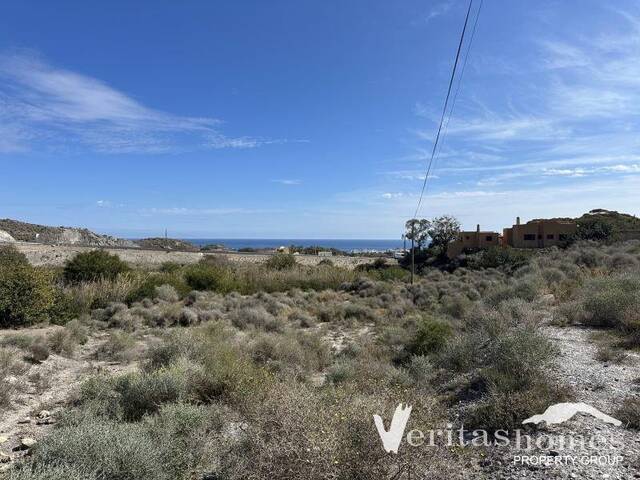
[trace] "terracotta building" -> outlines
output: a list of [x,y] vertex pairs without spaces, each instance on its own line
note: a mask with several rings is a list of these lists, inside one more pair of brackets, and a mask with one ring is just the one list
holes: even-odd
[[509,228],[503,229],[503,245],[518,248],[544,248],[556,245],[560,245],[577,231],[577,225],[575,221],[567,220],[549,220],[543,219],[530,221],[524,224],[520,224],[520,217],[517,217],[516,224]]
[[466,250],[476,250],[500,245],[500,237],[499,233],[490,231],[480,231],[480,225],[477,225],[476,231],[463,231],[458,233],[458,238],[450,243],[447,248],[447,255],[449,258],[453,258],[459,255]]

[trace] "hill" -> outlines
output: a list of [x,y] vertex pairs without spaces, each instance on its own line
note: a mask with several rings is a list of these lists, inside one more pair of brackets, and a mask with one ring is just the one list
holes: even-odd
[[640,233],[640,219],[632,215],[601,209],[595,209],[575,219],[578,225],[578,236],[583,239],[606,240],[625,240],[639,237]]
[[111,236],[98,234],[85,228],[77,228],[60,226],[58,227],[53,227],[30,223],[9,219],[0,219],[0,232],[2,232],[2,237],[8,241],[14,240],[18,241],[54,244],[76,245],[100,247],[123,247],[136,248],[138,247],[133,241],[118,238]]
[[180,251],[195,252],[200,250],[197,246],[189,242],[183,240],[168,238],[155,237],[153,238],[147,238],[134,240],[135,244],[144,249],[161,250],[169,250]]
[[585,225],[597,222],[605,223],[611,226],[614,233],[616,232],[634,230],[640,230],[640,218],[629,214],[603,209],[594,209],[578,218],[575,219],[579,225]]

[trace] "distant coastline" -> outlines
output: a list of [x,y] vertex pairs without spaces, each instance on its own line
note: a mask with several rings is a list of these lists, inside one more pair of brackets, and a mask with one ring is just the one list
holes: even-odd
[[402,240],[377,239],[231,239],[227,238],[221,239],[201,239],[185,238],[184,240],[200,247],[207,245],[224,245],[227,249],[238,250],[242,248],[265,249],[275,249],[282,246],[288,246],[293,245],[307,247],[320,246],[318,247],[332,248],[352,253],[363,252],[381,252],[402,249],[403,245]]

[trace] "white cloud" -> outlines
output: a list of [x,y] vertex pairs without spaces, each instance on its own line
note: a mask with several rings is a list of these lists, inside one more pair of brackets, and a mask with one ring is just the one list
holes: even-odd
[[383,195],[381,196],[386,199],[391,199],[403,197],[405,195],[401,192],[397,192],[395,193],[389,192],[381,194]]
[[290,186],[297,185],[301,185],[302,181],[298,179],[275,179],[270,181],[272,181],[272,182]]
[[427,14],[424,19],[424,22],[427,23],[436,18],[447,13],[453,5],[453,0],[449,0],[436,4]]
[[229,138],[219,131],[221,122],[214,118],[176,115],[152,108],[98,79],[53,66],[33,54],[22,52],[0,55],[0,117],[1,129],[0,152],[8,153],[28,149],[39,143],[47,145],[76,144],[102,152],[130,153],[135,152],[159,152],[184,148],[251,148],[283,141],[247,137]]
[[159,208],[155,207],[153,208],[144,208],[139,210],[139,213],[146,216],[153,215],[186,216],[217,216],[243,214],[249,214],[265,212],[264,210],[259,210],[240,208],[198,208],[176,207]]

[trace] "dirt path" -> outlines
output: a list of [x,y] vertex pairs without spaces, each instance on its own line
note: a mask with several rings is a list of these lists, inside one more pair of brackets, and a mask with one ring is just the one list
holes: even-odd
[[[103,372],[115,373],[134,368],[133,364],[125,365],[93,360],[93,355],[97,347],[104,339],[104,335],[94,335],[83,345],[79,347],[72,359],[53,354],[41,363],[32,365],[25,374],[12,379],[19,388],[12,397],[11,406],[0,413],[0,462],[12,461],[22,456],[26,451],[17,450],[23,438],[31,438],[37,440],[44,437],[53,425],[56,414],[64,408],[74,390],[86,376],[92,373]],[[41,336],[61,327],[48,327],[44,329],[23,330],[19,333],[37,336]],[[1,331],[0,337],[15,331]]]
[[[488,461],[486,472],[490,474],[489,478],[514,479],[518,478],[545,479],[627,479],[640,478],[640,434],[636,431],[604,422],[591,416],[579,413],[565,423],[540,428],[531,438],[538,439],[544,435],[554,438],[577,439],[581,436],[588,438],[598,436],[598,444],[587,445],[583,448],[577,443],[573,446],[567,444],[564,448],[553,447],[534,448],[527,452],[509,451]],[[596,346],[590,338],[593,330],[576,327],[546,327],[545,331],[561,352],[554,366],[548,371],[549,375],[573,389],[576,402],[584,402],[613,417],[623,399],[631,395],[640,395],[640,385],[636,382],[640,377],[640,356],[631,353],[622,364],[603,363],[595,358]],[[513,457],[518,454],[534,456],[545,455],[559,464],[545,465],[514,465]],[[592,456],[623,457],[613,465],[601,458],[594,463]]]

